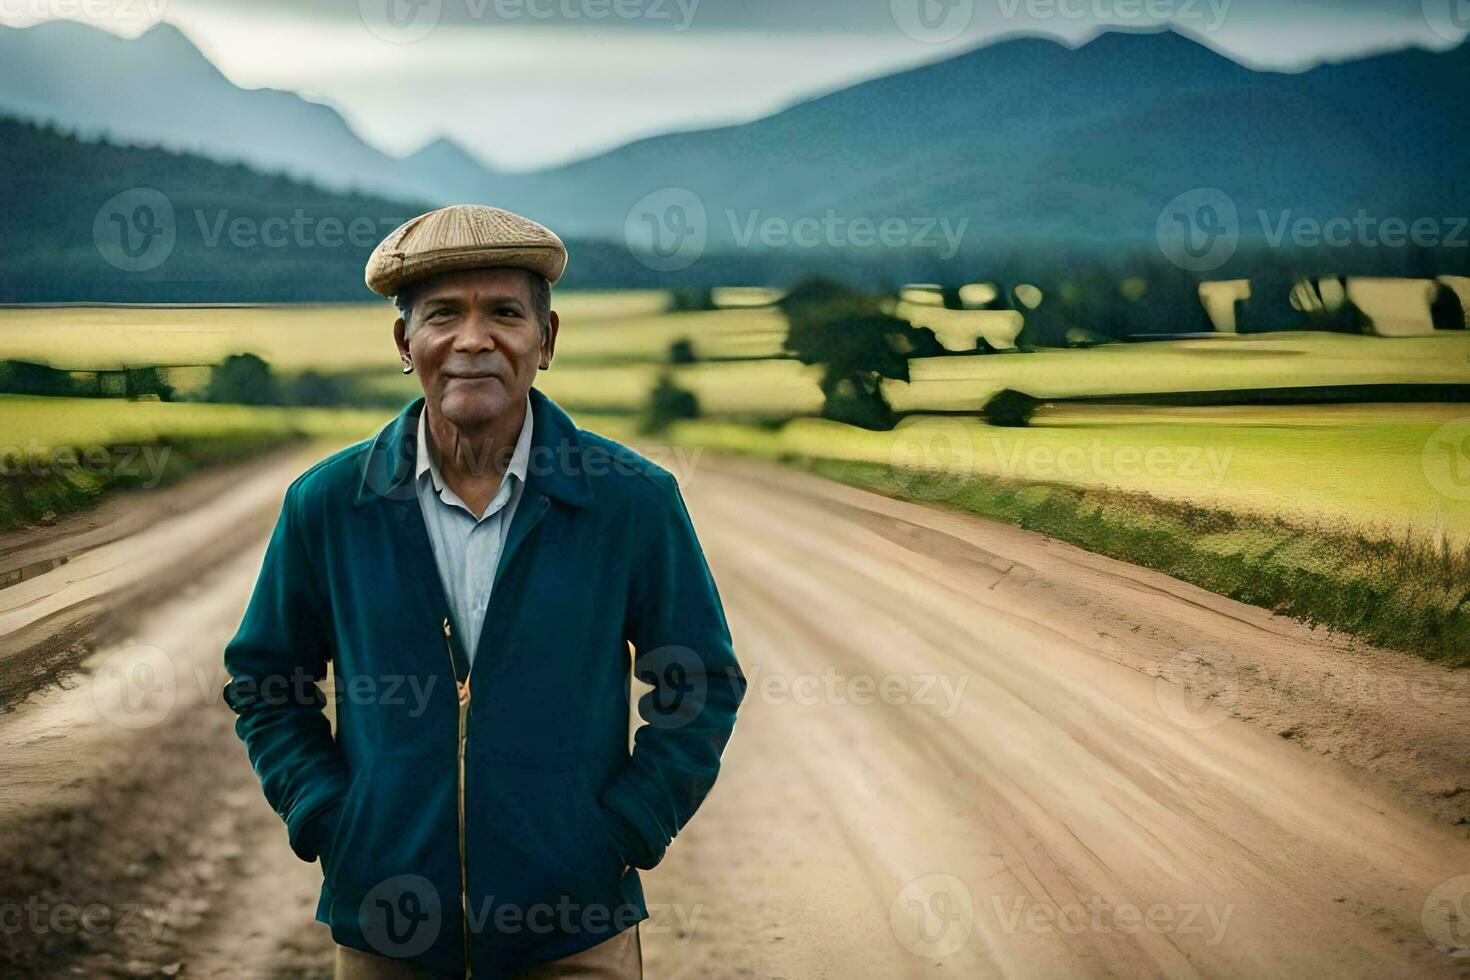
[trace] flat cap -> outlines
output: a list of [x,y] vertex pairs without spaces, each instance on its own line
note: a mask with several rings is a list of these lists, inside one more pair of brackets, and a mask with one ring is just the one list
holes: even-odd
[[364,272],[367,286],[380,295],[393,297],[410,281],[454,270],[490,267],[519,267],[538,272],[554,285],[561,278],[567,263],[567,250],[559,237],[541,224],[517,214],[488,206],[458,204],[431,211],[405,222],[382,240],[370,255]]

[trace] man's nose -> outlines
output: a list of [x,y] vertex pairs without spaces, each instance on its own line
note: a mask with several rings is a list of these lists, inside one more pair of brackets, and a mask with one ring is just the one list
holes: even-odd
[[472,311],[462,319],[455,336],[455,350],[475,350],[494,349],[496,345],[492,319],[477,311]]

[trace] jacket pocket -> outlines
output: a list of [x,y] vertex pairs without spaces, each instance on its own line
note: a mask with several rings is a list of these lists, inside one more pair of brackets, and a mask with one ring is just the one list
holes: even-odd
[[323,862],[323,877],[329,885],[336,881],[344,856],[350,851],[351,835],[357,823],[364,789],[370,779],[372,764],[370,759],[364,767],[354,772],[348,786],[340,802],[336,819],[327,842],[326,856]]
[[581,792],[581,799],[590,804],[592,822],[598,829],[606,851],[613,856],[617,864],[619,877],[629,866],[621,855],[621,848],[610,826],[608,813],[601,803],[596,788],[592,786],[584,770],[577,769],[576,773]]
[[374,755],[350,783],[325,873],[331,904],[330,916],[334,940],[390,958],[424,957],[423,962],[451,971],[464,954],[461,925],[456,794],[452,763],[444,758],[390,751]]
[[472,775],[474,793],[467,842],[472,926],[484,943],[500,949],[523,950],[571,933],[608,931],[610,921],[626,914],[618,884],[625,865],[588,777],[575,766],[522,765],[510,760],[499,760]]

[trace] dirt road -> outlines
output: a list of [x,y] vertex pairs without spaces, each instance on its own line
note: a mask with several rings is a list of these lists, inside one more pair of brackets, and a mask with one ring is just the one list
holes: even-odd
[[[641,925],[650,978],[1152,975],[1470,975],[1470,909],[1455,878],[1470,874],[1470,696],[1465,676],[1338,640],[1162,577],[1010,527],[857,491],[765,464],[705,456],[680,477],[721,591],[750,687],[717,789],[645,883],[654,917]],[[0,872],[6,905],[41,908],[0,922],[0,960],[43,974],[326,976],[331,942],[311,919],[319,870],[296,860],[258,790],[219,697],[219,651],[239,620],[284,483],[305,464],[290,456],[256,469],[233,509],[217,501],[153,521],[143,556],[207,535],[207,526],[252,527],[252,543],[102,642],[78,672],[0,715]],[[90,600],[108,593],[75,580],[81,557],[0,592],[0,621],[35,627],[35,604],[59,601],[48,577]],[[101,908],[102,929],[66,928],[65,908]],[[99,574],[123,574],[94,557]]]

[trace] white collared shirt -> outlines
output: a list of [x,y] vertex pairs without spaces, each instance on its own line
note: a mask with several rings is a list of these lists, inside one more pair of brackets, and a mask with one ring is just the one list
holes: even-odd
[[533,411],[527,395],[524,420],[502,484],[479,518],[445,482],[428,449],[427,409],[421,410],[418,431],[415,487],[460,644],[469,660],[473,663],[497,569],[526,477],[533,427]]

